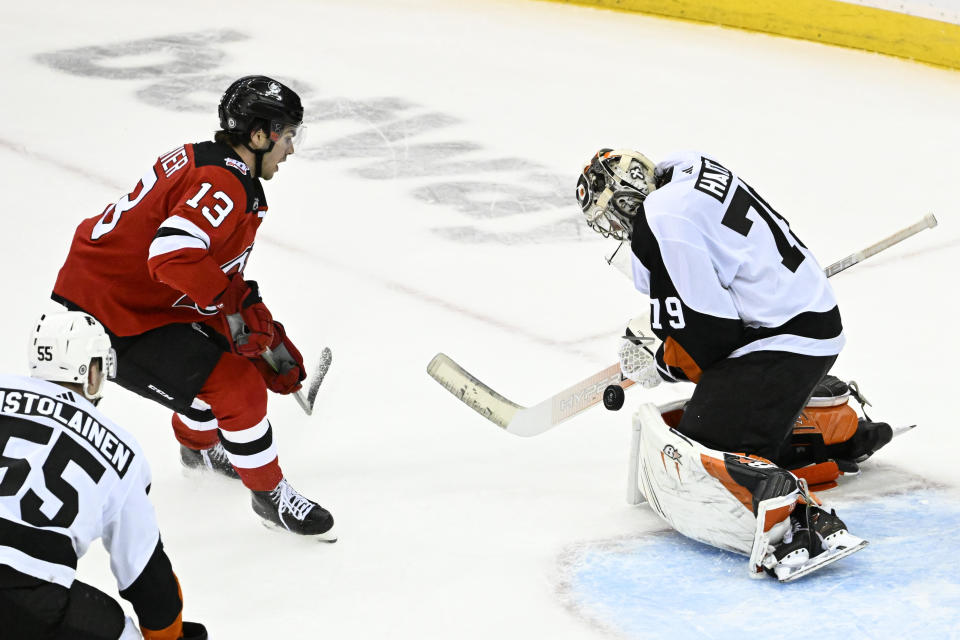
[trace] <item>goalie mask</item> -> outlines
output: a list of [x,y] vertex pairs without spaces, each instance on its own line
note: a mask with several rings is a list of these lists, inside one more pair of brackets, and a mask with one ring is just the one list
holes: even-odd
[[584,169],[577,183],[577,198],[589,227],[605,237],[611,237],[621,241],[627,241],[632,233],[633,219],[642,209],[643,200],[655,189],[655,164],[637,151],[601,149]]
[[30,376],[48,381],[81,384],[85,398],[92,401],[101,397],[104,385],[103,380],[96,391],[91,394],[88,389],[89,368],[92,360],[99,359],[101,368],[105,375],[105,379],[112,379],[116,376],[117,364],[115,352],[102,325],[90,315],[80,312],[66,312],[46,314],[41,317],[31,337],[29,356]]

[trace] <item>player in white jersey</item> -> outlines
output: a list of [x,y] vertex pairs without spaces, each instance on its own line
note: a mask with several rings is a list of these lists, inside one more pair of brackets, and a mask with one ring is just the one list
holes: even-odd
[[[204,625],[182,621],[182,597],[178,580],[164,551],[153,507],[148,497],[151,479],[147,462],[135,438],[96,409],[107,377],[115,376],[116,362],[109,338],[98,321],[81,312],[64,312],[42,316],[32,336],[29,354],[31,378],[0,374],[0,636],[6,640],[124,640],[143,637],[149,640],[202,640],[208,637]],[[121,596],[131,603],[139,621],[140,631],[112,597],[74,578],[78,559],[98,537],[103,540]]]
[[786,222],[751,186],[709,155],[681,152],[655,164],[638,152],[603,149],[593,157],[578,180],[577,197],[589,226],[603,235],[630,244],[635,287],[650,298],[650,327],[656,339],[643,336],[640,327],[631,326],[620,354],[623,374],[649,388],[662,380],[695,382],[697,388],[670,428],[658,415],[643,426],[640,476],[650,505],[680,532],[701,541],[750,554],[753,572],[766,568],[783,579],[812,564],[815,557],[831,561],[862,547],[863,541],[849,535],[842,520],[818,507],[802,482],[777,464],[786,456],[794,422],[834,362],[845,342],[837,301],[820,265]]

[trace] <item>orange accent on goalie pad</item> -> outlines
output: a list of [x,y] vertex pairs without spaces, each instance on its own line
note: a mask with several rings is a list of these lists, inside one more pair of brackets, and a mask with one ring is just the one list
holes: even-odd
[[795,434],[820,433],[826,446],[847,441],[855,434],[858,426],[858,417],[855,410],[847,404],[830,407],[806,407],[798,418],[793,430]]
[[[723,486],[741,503],[753,514],[753,495],[751,491],[735,481],[729,472],[724,461],[701,454],[701,462],[707,473],[718,479]],[[788,518],[797,504],[793,504],[768,511],[764,520],[764,532],[769,531],[772,527]],[[770,463],[770,461],[759,456],[736,454],[740,456],[740,460],[747,464],[752,461],[759,461]]]
[[702,370],[696,362],[686,351],[682,346],[671,337],[668,337],[664,344],[664,350],[663,355],[664,363],[673,367],[680,368],[691,382],[698,382],[702,374]]
[[714,477],[740,502],[752,513],[753,511],[753,497],[751,492],[745,487],[734,480],[727,469],[724,461],[701,454],[701,462],[707,473]]
[[821,491],[833,488],[837,486],[836,480],[841,474],[837,464],[833,461],[827,461],[792,470],[791,471],[794,475],[807,481],[809,488],[813,490]]
[[[809,495],[812,499],[814,505],[822,507],[823,503],[815,493],[809,491]],[[805,497],[801,494],[798,498],[798,504],[803,505],[807,504]]]
[[672,428],[677,428],[683,415],[683,409],[677,409],[660,414],[666,425]]
[[768,532],[773,526],[789,518],[798,503],[795,502],[787,506],[782,507],[766,512],[764,524],[764,533]]

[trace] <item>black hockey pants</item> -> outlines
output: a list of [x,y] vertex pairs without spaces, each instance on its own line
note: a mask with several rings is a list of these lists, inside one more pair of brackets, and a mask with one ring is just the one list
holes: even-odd
[[16,571],[5,565],[0,565],[0,636],[5,640],[117,640],[123,631],[125,616],[119,603],[110,596],[87,584],[75,580],[69,589]]
[[755,454],[777,463],[788,443],[794,422],[810,398],[814,388],[835,362],[836,356],[821,357],[774,351],[759,351],[739,357],[723,360],[704,371],[686,408],[677,430],[705,446],[725,452]]

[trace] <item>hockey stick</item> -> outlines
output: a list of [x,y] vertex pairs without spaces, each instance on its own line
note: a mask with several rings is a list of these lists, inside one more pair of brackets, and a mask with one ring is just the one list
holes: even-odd
[[445,354],[439,352],[428,365],[426,372],[451,393],[478,413],[510,433],[526,437],[537,435],[570,418],[601,401],[604,390],[610,385],[617,384],[626,389],[635,383],[622,377],[619,362],[579,382],[532,407],[523,407],[502,396],[468,372]]
[[921,220],[862,250],[854,253],[828,266],[824,271],[828,278],[888,248],[916,234],[925,229],[937,226],[938,222],[933,214],[928,214]]
[[[633,381],[623,377],[618,362],[576,383],[570,387],[531,407],[519,405],[499,394],[467,371],[447,355],[439,352],[428,364],[427,373],[451,393],[471,408],[507,432],[526,437],[540,434],[577,415],[600,402],[607,386],[619,384],[624,390],[634,385]],[[860,251],[850,255],[827,267],[825,274],[830,277],[900,242],[924,229],[936,226],[937,221],[931,213],[918,222]]]
[[[332,352],[328,347],[324,347],[319,361],[314,370],[310,383],[308,392],[305,393],[302,387],[293,394],[295,399],[306,415],[311,416],[319,388],[332,362]],[[234,339],[241,343],[245,340],[244,335],[249,331],[239,314],[231,314],[226,317],[229,330]],[[260,355],[274,371],[280,371],[281,364],[272,350],[268,348]]]
[[[312,415],[313,409],[320,386],[329,369],[332,362],[332,352],[328,347],[324,347],[321,353],[322,354],[310,380],[309,390],[305,393],[302,388],[293,393],[294,397],[307,416]],[[269,348],[261,356],[274,370],[279,371],[279,366],[273,353]]]

